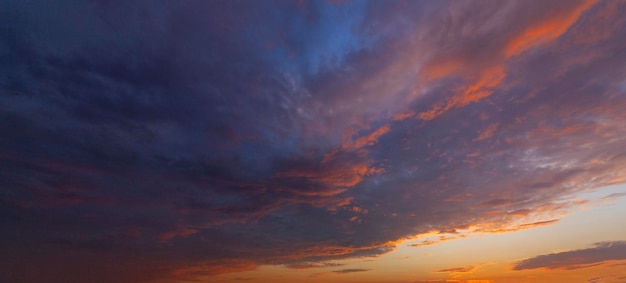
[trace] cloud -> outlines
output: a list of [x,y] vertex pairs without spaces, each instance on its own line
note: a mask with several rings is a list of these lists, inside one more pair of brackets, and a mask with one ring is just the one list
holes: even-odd
[[488,280],[481,280],[471,279],[467,280],[451,279],[448,279],[444,280],[425,280],[409,281],[412,283],[490,283],[494,281]]
[[441,243],[446,241],[462,239],[462,238],[466,238],[468,236],[466,234],[462,234],[460,235],[455,235],[451,236],[441,235],[432,239],[428,237],[425,239],[417,243],[407,245],[410,247],[418,247],[429,246]]
[[390,130],[390,126],[388,125],[384,125],[377,129],[373,132],[366,136],[361,137],[355,140],[353,144],[343,145],[349,149],[359,149],[364,147],[365,146],[372,145],[376,143],[379,137],[389,132]]
[[539,227],[556,224],[560,221],[557,219],[553,219],[551,220],[537,221],[537,222],[507,225],[503,223],[496,223],[496,225],[489,225],[488,223],[484,223],[481,227],[474,231],[480,232],[493,233],[501,233],[512,232]]
[[418,247],[474,233],[501,233],[554,224],[572,208],[584,204],[572,197],[580,192],[626,181],[626,144],[623,48],[624,29],[623,2],[544,1],[539,5],[517,2],[424,2],[412,1],[328,3],[324,2],[255,4],[142,1],[114,5],[105,1],[80,2],[14,1],[0,4],[0,13],[9,25],[0,31],[0,93],[0,219],[2,259],[11,264],[0,269],[11,281],[148,282],[153,279],[186,280],[274,265],[296,268],[330,268],[329,261],[378,256],[392,251],[399,242],[418,237]]
[[348,273],[363,272],[369,271],[372,269],[340,269],[342,270],[338,270],[332,271],[335,273],[344,274]]
[[613,200],[626,196],[626,193],[613,193],[608,195],[607,195],[601,198],[601,200],[607,201],[608,200]]
[[520,270],[541,268],[554,269],[563,269],[567,270],[583,268],[597,265],[612,260],[622,260],[626,259],[626,242],[622,241],[615,241],[611,242],[603,242],[597,243],[591,248],[541,255],[518,262],[513,268],[515,270]]
[[507,44],[504,50],[505,55],[509,57],[518,55],[527,50],[535,46],[543,44],[557,38],[567,31],[578,19],[582,13],[588,9],[596,3],[596,1],[579,1],[579,3],[570,6],[561,13],[529,26],[511,39]]
[[495,124],[492,124],[486,129],[476,138],[473,140],[477,141],[481,141],[492,137],[497,129],[499,125],[498,123],[493,123]]
[[300,263],[287,264],[286,266],[287,268],[296,269],[301,269],[320,268],[333,267],[337,267],[345,265],[345,264],[336,263],[328,262],[321,263],[311,262],[298,262]]
[[494,88],[498,86],[506,76],[506,74],[501,66],[497,66],[483,71],[475,80],[472,84],[459,91],[459,95],[451,97],[446,103],[437,104],[431,109],[425,112],[418,114],[418,118],[425,120],[431,120],[452,109],[466,106],[468,104],[477,102],[489,96],[493,93]]
[[179,237],[185,237],[197,233],[198,231],[194,229],[184,228],[180,228],[182,229],[172,231],[164,232],[159,235],[160,240],[164,242],[170,241],[174,238]]
[[470,273],[474,271],[475,269],[475,267],[471,266],[467,267],[463,267],[451,268],[443,269],[435,271],[435,272],[442,273]]
[[521,224],[519,227],[522,228],[530,228],[542,226],[551,225],[556,223],[560,220],[554,219],[552,220],[540,221],[538,222]]

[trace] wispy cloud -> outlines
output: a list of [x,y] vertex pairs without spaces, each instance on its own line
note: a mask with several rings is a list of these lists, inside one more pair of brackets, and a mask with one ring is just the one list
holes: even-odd
[[345,265],[346,264],[341,263],[323,262],[324,263],[312,262],[299,262],[295,263],[289,264],[284,265],[288,268],[295,269],[303,269],[318,268],[337,267]]
[[626,196],[626,192],[622,193],[613,193],[605,196],[601,198],[602,200],[607,201],[613,200]]
[[555,269],[565,269],[567,270],[583,268],[597,265],[612,260],[626,260],[626,241],[615,241],[613,242],[603,242],[597,243],[591,248],[541,255],[531,258],[523,260],[515,264],[513,270],[519,270],[540,268]]
[[350,273],[363,272],[364,272],[372,270],[370,269],[356,269],[352,268],[354,269],[347,269],[335,270],[332,272],[342,274]]
[[443,269],[435,271],[435,272],[442,273],[470,273],[474,271],[476,267],[470,266],[467,267],[460,267]]

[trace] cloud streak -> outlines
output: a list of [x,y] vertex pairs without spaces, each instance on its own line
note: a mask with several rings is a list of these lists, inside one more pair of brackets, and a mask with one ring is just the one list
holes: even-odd
[[361,272],[365,272],[370,270],[372,269],[343,269],[339,270],[332,271],[335,273],[343,274],[350,273]]
[[471,266],[467,267],[463,267],[451,268],[443,269],[435,271],[435,272],[442,273],[470,273],[474,271],[475,269],[475,267]]
[[614,241],[612,242],[603,242],[597,243],[591,248],[541,255],[531,258],[523,260],[515,264],[513,270],[520,270],[541,268],[552,269],[562,269],[569,270],[589,267],[604,263],[611,260],[622,260],[626,259],[626,242],[622,241]]

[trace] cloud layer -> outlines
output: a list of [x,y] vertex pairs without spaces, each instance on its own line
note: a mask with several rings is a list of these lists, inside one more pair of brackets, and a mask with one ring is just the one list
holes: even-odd
[[612,260],[626,260],[626,242],[622,241],[615,241],[613,242],[602,242],[594,244],[594,247],[590,248],[563,252],[541,255],[518,262],[512,269],[516,270],[533,269],[537,268],[558,269],[564,269],[568,270],[588,267],[600,264]]
[[[9,264],[0,267],[10,282],[36,282],[48,277],[67,282],[148,282],[155,279],[176,280],[253,269],[261,265],[326,266],[323,261],[380,255],[393,249],[398,241],[415,235],[465,229],[489,233],[507,232],[555,223],[568,209],[581,204],[575,193],[626,181],[626,113],[626,85],[624,1],[486,1],[464,2],[379,1],[333,2],[316,1],[252,3],[201,1],[135,1],[121,4],[104,1],[6,1],[0,4],[0,94],[0,258]],[[518,267],[536,266],[533,260]]]

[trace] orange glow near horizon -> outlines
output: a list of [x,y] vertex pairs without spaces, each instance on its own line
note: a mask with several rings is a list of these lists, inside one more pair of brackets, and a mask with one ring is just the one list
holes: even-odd
[[[503,283],[526,282],[586,282],[590,279],[594,282],[621,282],[626,276],[626,259],[618,260],[605,260],[583,265],[579,265],[521,270],[512,270],[515,264],[526,258],[531,258],[539,254],[548,254],[590,248],[591,242],[587,239],[612,240],[611,236],[626,233],[626,228],[615,223],[613,213],[620,215],[626,212],[626,198],[598,198],[599,193],[580,195],[592,201],[592,205],[585,208],[578,208],[573,214],[562,219],[562,223],[549,221],[541,222],[513,233],[509,230],[484,232],[480,227],[471,227],[449,233],[435,231],[395,243],[395,249],[379,257],[339,260],[335,260],[322,264],[315,264],[290,267],[280,266],[261,266],[247,271],[241,270],[236,273],[225,272],[215,278],[209,279],[196,278],[202,282],[218,282],[234,280],[252,280],[256,282],[267,283],[279,281],[302,282],[368,282],[494,282]],[[623,195],[625,191],[624,185],[601,190],[601,194],[614,196]],[[585,225],[588,229],[585,233],[575,234],[579,225]],[[561,238],[570,233],[573,237]],[[531,239],[534,245],[528,247]]]

